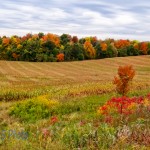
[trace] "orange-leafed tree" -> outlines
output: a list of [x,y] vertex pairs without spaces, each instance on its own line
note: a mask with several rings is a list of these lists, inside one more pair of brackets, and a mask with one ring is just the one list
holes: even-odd
[[103,51],[107,51],[107,44],[104,42],[103,41],[100,45],[101,47],[102,52]]
[[39,37],[39,35],[37,34],[33,34],[32,37],[32,39],[38,39]]
[[128,65],[124,66],[119,66],[118,71],[118,76],[115,76],[114,79],[113,83],[117,86],[116,87],[117,92],[123,96],[124,96],[128,93],[129,89],[129,84],[132,80],[135,75],[135,71],[132,66],[133,65]]
[[62,53],[59,54],[55,57],[57,57],[57,61],[60,61],[58,62],[63,61],[64,61],[64,54]]
[[140,42],[140,47],[139,48],[142,53],[142,54],[146,55],[148,51],[148,43],[146,42],[142,42],[141,44]]
[[121,40],[123,39],[115,41],[115,47],[118,49],[120,49],[130,45],[130,41],[128,40]]
[[57,48],[58,47],[60,46],[60,40],[58,36],[54,34],[49,33],[45,35],[44,35],[41,40],[42,40],[43,43],[49,41],[53,42]]
[[15,60],[19,60],[17,59],[21,56],[19,54],[13,53],[12,52],[12,56]]
[[95,58],[96,54],[96,51],[90,41],[85,41],[84,46],[85,54],[88,59]]
[[2,39],[2,43],[4,46],[8,46],[10,43],[10,38],[4,38]]

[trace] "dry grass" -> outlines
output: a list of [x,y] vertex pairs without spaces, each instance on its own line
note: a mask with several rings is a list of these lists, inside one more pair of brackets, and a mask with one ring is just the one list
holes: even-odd
[[78,62],[64,62],[60,63],[54,62],[53,63],[49,62],[42,62],[44,63],[36,62],[18,62],[0,61],[0,86],[16,85],[20,85],[21,84],[25,86],[26,85],[31,86],[35,84],[38,86],[39,85],[52,85],[69,83],[94,82],[112,81],[114,75],[116,75],[117,69],[119,65],[132,64],[133,66],[136,70],[136,75],[135,80],[139,82],[146,82],[144,83],[150,82],[150,56],[138,56],[134,57],[114,58],[109,59],[95,60],[94,60]]
[[[50,63],[52,62],[29,62],[7,61],[0,61],[0,91],[1,89],[0,97],[0,101],[5,100],[7,101],[24,99],[35,96],[43,94],[61,95],[66,95],[63,93],[68,93],[67,95],[75,96],[79,95],[104,93],[108,93],[114,89],[113,84],[112,86],[112,81],[114,77],[117,73],[118,66],[121,65],[132,64],[136,71],[136,75],[134,79],[133,90],[150,89],[150,56],[133,56],[135,57],[112,58],[108,59],[94,60],[85,61],[63,62],[59,62],[61,63],[56,62]],[[103,85],[105,86],[103,89]],[[58,90],[60,93],[58,94]]]

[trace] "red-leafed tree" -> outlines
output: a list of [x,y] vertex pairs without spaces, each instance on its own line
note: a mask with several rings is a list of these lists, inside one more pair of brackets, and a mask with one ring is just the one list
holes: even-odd
[[78,41],[78,37],[77,36],[73,36],[72,41],[74,42],[72,43],[77,43]]
[[148,51],[148,43],[144,42],[140,43],[140,44],[139,48],[142,54],[146,55]]

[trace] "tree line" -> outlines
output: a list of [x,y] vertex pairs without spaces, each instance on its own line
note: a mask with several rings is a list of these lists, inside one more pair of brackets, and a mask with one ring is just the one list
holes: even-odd
[[7,36],[0,37],[0,58],[1,60],[24,61],[45,62],[68,61],[82,60],[95,59],[107,58],[116,57],[135,56],[140,55],[149,55],[150,53],[150,42],[140,42],[136,40],[132,40],[121,39],[117,40],[113,39],[108,39],[102,40],[97,38],[96,36],[92,37],[79,38],[76,36],[72,36],[68,34],[63,34],[60,36],[51,33],[43,34],[45,33],[31,34],[29,33],[24,36],[19,36],[15,35],[10,37],[5,37]]

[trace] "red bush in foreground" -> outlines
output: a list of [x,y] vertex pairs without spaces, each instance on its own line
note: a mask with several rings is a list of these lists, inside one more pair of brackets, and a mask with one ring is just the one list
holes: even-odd
[[117,98],[113,98],[108,101],[102,106],[98,109],[98,113],[104,117],[105,122],[109,123],[112,122],[114,116],[118,116],[120,115],[129,117],[131,114],[135,115],[135,114],[139,116],[143,114],[142,113],[150,112],[150,94],[149,94],[145,97],[137,97],[129,98],[124,96],[122,97]]

